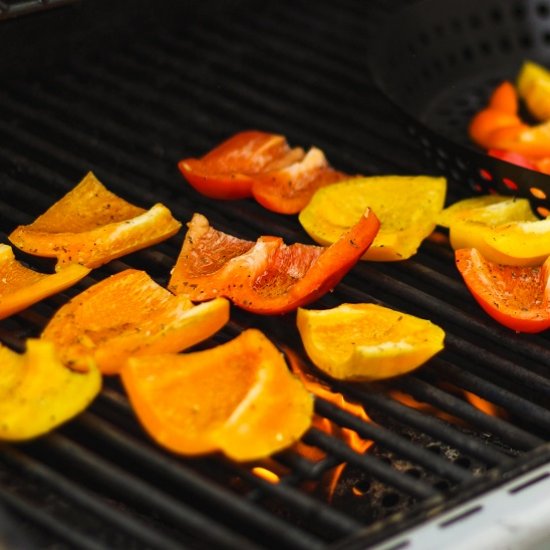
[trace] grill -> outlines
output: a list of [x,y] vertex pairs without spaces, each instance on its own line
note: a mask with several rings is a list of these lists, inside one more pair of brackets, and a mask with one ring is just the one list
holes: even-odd
[[[312,427],[301,442],[325,453],[318,462],[290,449],[261,464],[237,464],[217,455],[187,459],[160,450],[142,433],[116,377],[106,379],[102,393],[86,412],[56,431],[31,443],[0,446],[0,545],[9,548],[318,548],[413,547],[413,538],[392,536],[442,517],[437,537],[489,507],[481,500],[504,488],[513,505],[550,480],[550,356],[549,335],[517,335],[499,326],[481,312],[459,279],[450,248],[428,240],[412,260],[393,264],[360,263],[317,307],[360,301],[380,303],[434,321],[447,331],[446,350],[416,373],[382,384],[349,384],[325,380],[332,390],[363,406],[373,422],[366,422],[323,398],[316,398],[316,414],[375,442],[366,453],[358,453],[340,438]],[[217,229],[251,240],[262,234],[280,235],[288,242],[311,242],[294,217],[271,214],[252,201],[217,202],[198,195],[179,176],[175,162],[185,156],[199,156],[230,135],[248,127],[285,134],[292,144],[320,146],[334,166],[354,174],[427,173],[418,145],[408,137],[399,114],[376,89],[366,69],[370,32],[402,2],[390,1],[306,2],[167,3],[153,9],[147,2],[81,2],[1,23],[17,54],[7,61],[0,95],[0,212],[4,237],[17,225],[30,222],[92,170],[114,192],[141,206],[162,200],[179,220],[188,221],[194,212],[204,213]],[[165,286],[183,240],[183,231],[170,240],[97,269],[75,287],[0,323],[0,340],[19,350],[27,337],[37,336],[53,312],[70,297],[110,274],[128,267],[143,269]],[[207,345],[225,342],[247,327],[259,327],[282,349],[290,349],[307,363],[297,335],[294,315],[261,318],[233,308],[231,322]],[[462,390],[470,391],[507,411],[504,417],[489,416],[464,400]],[[47,66],[25,39],[31,32],[46,35]],[[324,480],[338,465],[345,464],[333,495],[328,497]],[[255,474],[255,465],[279,472],[277,484]],[[405,405],[396,392],[412,397],[430,410]],[[449,201],[461,197],[462,187],[450,182]],[[52,264],[26,256],[27,263],[43,270]],[[120,23],[119,33],[105,33]]]

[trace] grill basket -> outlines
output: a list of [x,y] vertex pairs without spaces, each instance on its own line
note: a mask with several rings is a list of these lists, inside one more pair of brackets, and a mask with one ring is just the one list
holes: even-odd
[[467,132],[468,123],[475,112],[484,106],[492,90],[503,79],[514,81],[524,60],[531,60],[550,67],[550,2],[543,0],[527,0],[504,2],[497,0],[464,0],[460,2],[442,2],[438,0],[424,0],[405,8],[388,20],[375,37],[369,62],[375,81],[384,94],[401,109],[407,118],[409,131],[419,143],[430,166],[444,174],[455,187],[454,192],[496,192],[529,198],[535,211],[543,217],[550,214],[550,176],[488,156],[470,142]]

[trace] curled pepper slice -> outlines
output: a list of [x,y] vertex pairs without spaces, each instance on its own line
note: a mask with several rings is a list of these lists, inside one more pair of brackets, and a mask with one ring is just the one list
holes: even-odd
[[74,372],[63,365],[53,343],[35,339],[28,339],[26,353],[19,354],[4,346],[0,346],[0,434],[0,440],[17,441],[30,439],[46,433],[75,416],[88,406],[101,389],[101,375],[96,367],[91,365],[87,373]]
[[76,264],[70,265],[56,273],[51,274],[38,272],[26,267],[15,258],[12,248],[8,245],[0,244],[0,320],[21,311],[33,304],[73,285],[83,278],[90,272],[89,268]]
[[184,294],[194,301],[203,301],[219,296],[224,296],[243,309],[262,314],[285,313],[314,300],[333,288],[366,251],[378,231],[379,221],[371,211],[366,211],[359,219],[338,241],[328,248],[298,243],[286,246],[280,237],[267,236],[261,237],[255,242],[239,239],[214,229],[203,215],[195,214],[190,222],[183,246],[172,273],[168,288],[176,294]]
[[455,252],[456,265],[472,295],[484,310],[494,319],[502,325],[518,332],[535,333],[550,329],[550,256],[542,266],[513,266],[503,265],[488,261],[475,249],[462,249]]
[[168,354],[130,359],[121,372],[122,380],[136,414],[146,430],[157,443],[175,452],[187,455],[197,455],[221,450],[234,460],[243,461],[264,458],[291,445],[310,427],[313,411],[313,398],[303,385],[288,369],[281,353],[259,330],[249,329],[227,343],[205,350],[180,355]]
[[111,192],[90,172],[84,178],[79,184],[30,224],[17,227],[9,236],[10,241],[20,249],[30,254],[58,259],[58,268],[75,262],[90,268],[95,268],[111,260],[165,240],[176,233],[182,224],[174,219],[167,208],[159,202],[147,210],[131,204]]
[[75,297],[60,308],[45,327],[41,337],[56,344],[63,362],[72,368],[85,371],[91,363],[96,363],[104,374],[117,374],[128,357],[169,352],[177,352],[192,346],[209,337],[222,327],[229,320],[229,302],[221,298],[196,306],[185,296],[175,296],[152,280],[144,271],[127,269],[97,283]]

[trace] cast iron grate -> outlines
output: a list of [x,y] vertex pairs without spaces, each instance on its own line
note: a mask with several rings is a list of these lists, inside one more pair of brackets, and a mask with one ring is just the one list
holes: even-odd
[[[316,414],[375,443],[365,454],[353,450],[344,442],[314,426],[301,442],[325,453],[315,461],[291,448],[264,463],[240,465],[216,456],[185,460],[157,449],[142,432],[116,379],[108,379],[101,395],[89,410],[55,433],[25,445],[3,446],[0,453],[0,501],[35,546],[71,548],[326,548],[360,535],[363,547],[427,516],[434,507],[460,502],[495,485],[499,478],[549,458],[550,394],[548,335],[520,336],[504,330],[482,315],[456,275],[449,248],[429,241],[415,258],[402,264],[359,264],[319,306],[324,308],[346,301],[372,301],[432,319],[447,331],[447,350],[417,373],[379,386],[324,381],[334,391],[363,406],[372,421],[368,423],[320,397],[316,401]],[[183,156],[199,155],[235,131],[253,127],[284,133],[292,143],[320,145],[334,165],[355,173],[420,173],[417,145],[409,140],[395,111],[377,92],[365,68],[368,26],[392,9],[389,3],[346,2],[317,4],[313,14],[306,2],[249,7],[246,2],[222,13],[182,15],[168,28],[151,28],[130,45],[108,52],[93,52],[77,63],[61,62],[51,73],[7,80],[0,91],[0,228],[6,235],[17,224],[30,222],[91,169],[114,191],[141,205],[164,201],[183,222],[200,210],[220,229],[250,239],[268,231],[290,241],[310,242],[295,218],[273,215],[249,200],[221,204],[193,193],[177,173],[176,161]],[[81,284],[0,324],[0,340],[21,349],[26,337],[37,335],[54,311],[71,296],[101,278],[126,267],[140,267],[164,285],[177,255],[183,234],[153,248],[125,257],[91,273]],[[234,309],[231,322],[211,343],[226,341],[250,325],[261,329],[283,349],[290,349],[307,364],[296,333],[293,315],[262,319]],[[479,412],[449,386],[474,392],[507,410],[505,419]],[[460,420],[457,424],[399,402],[396,391],[406,395]],[[325,478],[340,464],[346,464],[332,497],[328,496]],[[281,480],[274,484],[253,473],[254,465],[277,471]]]

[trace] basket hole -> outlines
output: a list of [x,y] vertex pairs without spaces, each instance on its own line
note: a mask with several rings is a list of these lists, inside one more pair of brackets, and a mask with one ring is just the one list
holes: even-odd
[[502,181],[506,187],[510,189],[510,190],[517,191],[519,188],[518,184],[512,180],[508,178],[503,178]]
[[550,209],[540,206],[536,208],[537,213],[542,217],[545,218],[550,216]]
[[474,57],[473,51],[468,47],[467,47],[462,50],[462,56],[465,61],[472,61]]
[[549,33],[548,31],[544,33],[542,37],[543,42],[547,45],[550,44],[550,31]]
[[542,189],[534,187],[531,187],[529,190],[532,195],[536,198],[538,199],[545,200],[547,197],[547,195]]
[[503,18],[503,14],[501,10],[498,8],[494,8],[490,13],[490,17],[493,23],[497,23],[501,22]]
[[427,32],[421,32],[419,36],[419,40],[422,45],[426,46],[430,45],[431,40],[430,37]]
[[411,468],[406,470],[405,469],[405,474],[406,474],[414,478],[419,479],[422,477],[422,471],[416,468]]
[[513,14],[516,18],[516,19],[520,20],[524,18],[526,14],[526,11],[524,6],[520,4],[516,4],[513,9]]
[[527,49],[532,47],[533,43],[531,36],[527,34],[526,34],[519,36],[519,43],[522,47]]
[[500,42],[499,40],[499,45],[502,52],[509,52],[512,48],[512,44],[509,38],[507,37],[501,37]]
[[453,18],[451,21],[451,26],[453,30],[460,33],[462,30],[462,22],[461,20],[457,18]]
[[492,52],[492,48],[490,43],[486,41],[484,41],[480,43],[479,48],[482,54],[487,55],[491,54]]
[[541,18],[546,18],[550,15],[550,11],[548,6],[545,4],[541,3],[536,6],[536,11],[537,15]]
[[484,169],[480,169],[479,173],[482,178],[487,181],[491,181],[493,180],[493,176],[489,171]]
[[482,22],[481,18],[477,15],[476,14],[472,14],[471,16],[470,14],[469,20],[470,26],[474,29],[478,29],[482,27]]

